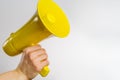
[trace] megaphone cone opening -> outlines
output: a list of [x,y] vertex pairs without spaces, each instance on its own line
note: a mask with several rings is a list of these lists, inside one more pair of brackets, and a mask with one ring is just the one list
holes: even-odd
[[62,10],[56,3],[51,0],[39,0],[37,8],[38,15],[40,18],[42,22],[48,31],[52,33],[54,35],[58,37],[63,38],[67,36],[69,34],[70,30],[70,25],[66,16]]

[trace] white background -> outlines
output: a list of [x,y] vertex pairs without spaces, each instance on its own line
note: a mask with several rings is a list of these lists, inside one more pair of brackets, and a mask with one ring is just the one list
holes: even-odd
[[[70,34],[67,38],[63,39],[57,38],[51,38],[44,41],[40,44],[47,50],[47,52],[49,56],[51,73],[45,78],[41,78],[39,75],[33,80],[120,80],[120,0],[55,0],[56,3],[59,4],[66,14],[70,22],[71,27],[71,31]],[[14,32],[30,19],[36,10],[36,8],[37,0],[0,0],[0,73],[2,73],[16,68],[20,60],[21,55],[19,55],[15,57],[11,57],[5,54],[2,49],[2,45],[5,40],[9,35],[12,32]]]

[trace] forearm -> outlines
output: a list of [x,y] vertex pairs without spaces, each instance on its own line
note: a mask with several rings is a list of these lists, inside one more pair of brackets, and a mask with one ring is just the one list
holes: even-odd
[[20,62],[17,68],[18,69],[16,69],[12,71],[7,72],[2,74],[0,74],[0,80],[31,80],[37,76],[39,72],[43,69],[43,67],[47,66],[49,63],[47,59],[48,57],[46,52],[45,49],[41,48],[41,47],[40,45],[36,45],[36,46],[29,47],[24,49],[23,52],[23,54]]
[[11,71],[1,74],[0,75],[0,80],[30,80],[25,76],[27,75],[25,75],[18,69]]

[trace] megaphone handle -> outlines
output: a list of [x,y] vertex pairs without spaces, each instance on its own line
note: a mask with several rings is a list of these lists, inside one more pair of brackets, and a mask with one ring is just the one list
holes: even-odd
[[[42,77],[46,77],[50,71],[49,67],[47,66],[43,67],[43,68],[39,73]],[[36,44],[31,44],[31,46],[35,45]]]
[[46,66],[40,71],[40,75],[43,77],[46,77],[50,71],[49,67],[47,66]]

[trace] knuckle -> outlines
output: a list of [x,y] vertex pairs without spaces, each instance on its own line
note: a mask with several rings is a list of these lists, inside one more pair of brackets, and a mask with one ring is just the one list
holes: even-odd
[[44,54],[46,51],[43,47],[41,50]]
[[41,46],[39,44],[35,46],[38,48],[41,49]]
[[37,52],[39,52],[39,54],[46,54],[45,50],[41,49]]
[[47,59],[49,57],[46,55],[44,55],[44,58]]
[[46,55],[45,53],[46,57],[47,59],[48,57],[47,53]]

